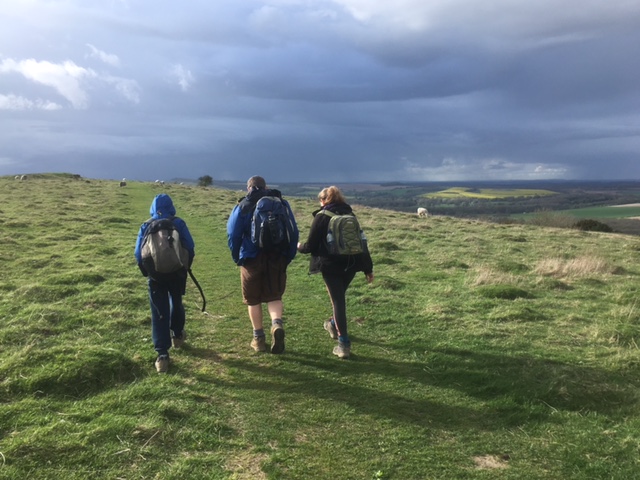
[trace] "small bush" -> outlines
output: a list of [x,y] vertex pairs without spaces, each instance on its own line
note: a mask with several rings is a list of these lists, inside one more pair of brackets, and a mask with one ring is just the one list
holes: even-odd
[[609,232],[613,232],[613,229],[608,225],[596,220],[590,219],[582,219],[574,224],[573,228],[584,231]]

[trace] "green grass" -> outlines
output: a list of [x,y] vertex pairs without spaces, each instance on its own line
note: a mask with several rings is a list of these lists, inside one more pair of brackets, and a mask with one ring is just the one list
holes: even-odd
[[437,192],[425,194],[422,196],[429,198],[456,199],[464,198],[487,199],[493,200],[514,197],[526,197],[556,195],[556,193],[548,190],[536,189],[499,189],[459,187],[453,187],[448,189]]
[[[250,351],[251,327],[241,299],[238,273],[226,246],[226,218],[242,192],[165,185],[195,238],[197,255],[193,268],[208,298],[208,313],[199,312],[200,295],[190,282],[186,294],[188,346],[172,354],[173,364],[168,375],[155,374],[146,285],[133,260],[134,239],[159,186],[133,182],[120,189],[116,182],[76,179],[62,175],[45,175],[22,182],[0,177],[0,379],[0,479],[172,479],[195,478],[226,479],[625,479],[638,477],[640,433],[640,314],[637,303],[640,268],[640,237],[518,225],[502,225],[443,217],[418,218],[414,215],[356,206],[374,257],[376,280],[371,286],[358,274],[347,296],[353,358],[342,362],[331,354],[333,343],[321,326],[331,311],[321,277],[307,275],[308,258],[300,255],[290,266],[285,304],[286,352],[280,356]],[[304,237],[308,232],[315,201],[290,198]]]

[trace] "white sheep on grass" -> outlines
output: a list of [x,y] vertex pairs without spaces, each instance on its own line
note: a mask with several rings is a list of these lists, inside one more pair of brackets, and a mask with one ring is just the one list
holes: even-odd
[[417,215],[420,217],[427,217],[428,215],[428,211],[427,209],[423,207],[419,207],[417,210]]

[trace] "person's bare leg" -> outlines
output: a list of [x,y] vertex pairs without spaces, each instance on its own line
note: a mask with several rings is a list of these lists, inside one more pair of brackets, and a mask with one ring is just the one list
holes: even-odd
[[254,330],[259,330],[263,328],[263,316],[262,307],[261,303],[256,305],[248,305],[248,313]]
[[267,306],[270,317],[272,321],[276,319],[282,319],[283,311],[283,304],[282,300],[277,300],[268,303]]
[[[278,354],[283,352],[285,347],[284,338],[285,340],[285,332],[282,325],[283,304],[282,300],[275,300],[277,301],[268,302],[267,306],[272,323],[271,330],[272,339],[271,352],[272,353]],[[274,322],[275,320],[279,320],[279,322]]]
[[[249,315],[254,331],[263,329],[263,320],[262,305],[260,304],[248,306],[248,311]],[[262,352],[266,351],[265,335],[256,338],[255,333],[253,339],[251,343],[251,346],[255,351]]]

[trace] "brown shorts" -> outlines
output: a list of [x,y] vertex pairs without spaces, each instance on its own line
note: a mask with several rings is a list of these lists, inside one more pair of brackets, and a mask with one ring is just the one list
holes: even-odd
[[282,298],[286,287],[286,273],[287,265],[286,258],[280,254],[272,255],[260,253],[256,258],[247,260],[241,268],[241,279],[243,299],[243,303],[249,305],[255,305],[283,299]]

